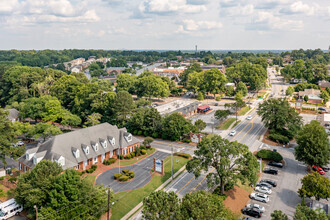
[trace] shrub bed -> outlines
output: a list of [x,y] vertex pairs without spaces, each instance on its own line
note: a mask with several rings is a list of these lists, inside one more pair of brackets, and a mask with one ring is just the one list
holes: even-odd
[[191,157],[191,155],[186,153],[177,152],[172,155],[177,156],[178,156],[188,159],[192,158]]
[[97,165],[91,165],[93,166],[85,171],[88,173],[92,173],[97,169]]
[[258,158],[260,158],[268,160],[272,160],[278,162],[279,162],[283,160],[283,157],[277,152],[276,152],[269,150],[263,149],[259,151],[258,151],[256,155],[257,155]]
[[116,162],[116,159],[115,158],[111,158],[107,160],[104,160],[103,163],[105,165],[110,165]]
[[289,138],[281,134],[277,133],[271,133],[273,134],[269,134],[268,138],[274,141],[278,142],[282,144],[285,144],[289,142]]
[[145,150],[141,150],[141,154],[144,155],[148,152]]
[[134,171],[130,171],[129,169],[123,169],[121,173],[115,173],[114,175],[114,179],[120,181],[120,182],[124,182],[129,180],[135,177],[135,175]]

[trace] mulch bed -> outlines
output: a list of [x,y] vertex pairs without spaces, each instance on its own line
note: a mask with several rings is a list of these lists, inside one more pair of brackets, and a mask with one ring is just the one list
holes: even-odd
[[239,186],[234,186],[234,189],[232,189],[224,193],[228,196],[227,197],[224,201],[224,205],[232,211],[236,213],[241,213],[241,209],[245,207],[249,200],[249,192],[243,189],[238,187]]

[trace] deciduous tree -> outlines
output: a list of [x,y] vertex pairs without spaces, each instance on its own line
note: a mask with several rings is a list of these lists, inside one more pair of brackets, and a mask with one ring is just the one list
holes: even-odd
[[328,164],[330,160],[330,146],[328,140],[328,135],[318,121],[313,120],[308,124],[306,124],[298,134],[297,138],[296,138],[298,146],[295,149],[295,156],[298,161],[301,161],[311,166],[315,165],[320,166]]
[[196,178],[200,176],[202,170],[207,171],[210,167],[214,168],[216,172],[212,172],[207,175],[207,181],[209,186],[220,185],[222,194],[224,194],[224,186],[227,184],[236,184],[239,178],[243,183],[247,182],[254,185],[258,178],[257,174],[259,165],[256,157],[252,155],[247,146],[236,142],[231,142],[217,135],[212,135],[203,138],[201,142],[197,145],[197,149],[194,153],[196,156],[187,163],[187,171],[195,174]]
[[321,176],[318,172],[314,172],[311,174],[306,175],[302,180],[301,178],[302,186],[298,191],[299,195],[299,196],[303,198],[308,197],[308,198],[315,197],[317,200],[322,199],[326,199],[330,198],[330,181],[327,177]]
[[194,123],[198,130],[198,132],[200,132],[204,129],[206,128],[206,123],[201,119],[199,119],[194,122],[196,123]]

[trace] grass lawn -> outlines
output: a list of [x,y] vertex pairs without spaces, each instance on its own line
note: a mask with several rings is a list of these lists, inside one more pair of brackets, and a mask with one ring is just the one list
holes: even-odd
[[237,121],[233,126],[233,128],[241,122],[241,120],[237,120]]
[[[132,158],[134,159],[126,160],[121,160],[120,163],[121,166],[125,166],[133,164],[137,162],[136,158]],[[153,153],[154,153],[156,149],[154,148],[149,148],[151,149],[147,149],[147,153],[144,155],[140,157],[139,158],[138,160],[140,161],[141,160]],[[118,163],[118,160],[115,162]]]
[[84,179],[89,183],[92,185],[94,185],[95,180],[96,176],[94,175],[87,175]]
[[220,125],[215,128],[225,130],[229,128],[232,123],[237,119],[234,118],[229,118],[227,119]]
[[[120,192],[115,194],[115,200],[119,199],[115,203],[112,208],[112,214],[111,219],[120,219],[143,200],[147,196],[154,191],[163,183],[169,178],[171,177],[171,157],[167,157],[164,162],[165,164],[164,168],[165,170],[165,175],[163,176],[153,175],[152,180],[145,186],[141,188],[134,190],[126,192]],[[173,172],[175,173],[189,161],[189,160],[181,157],[175,156],[173,158]],[[180,161],[177,164],[176,160]]]
[[267,92],[259,92],[258,94],[258,98],[263,99],[263,98],[266,93]]
[[250,193],[254,192],[253,191],[253,187],[249,186],[247,183],[243,184],[242,184],[240,180],[238,180],[237,184],[239,188],[241,188]]
[[238,111],[238,115],[245,115],[251,108],[248,106],[246,106],[242,108]]

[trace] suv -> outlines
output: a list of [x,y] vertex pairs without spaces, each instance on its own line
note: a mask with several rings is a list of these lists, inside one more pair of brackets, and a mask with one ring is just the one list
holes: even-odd
[[319,174],[324,175],[325,173],[325,171],[320,167],[316,166],[312,166],[312,168],[313,170],[318,172]]
[[267,195],[260,193],[251,193],[250,196],[251,200],[252,199],[266,203],[269,201],[269,197]]
[[326,112],[326,109],[321,107],[320,108],[319,106],[318,111],[320,111],[324,113]]
[[273,186],[270,184],[262,181],[258,183],[257,182],[256,186],[260,186],[267,187],[271,189]]
[[268,163],[268,165],[280,168],[283,168],[283,164],[278,162],[277,162],[272,161]]
[[233,136],[237,133],[236,132],[234,129],[233,131],[231,131],[229,135],[232,136]]
[[262,214],[259,210],[252,208],[248,208],[246,207],[242,209],[242,213],[253,217],[259,218],[263,215]]
[[276,175],[278,174],[278,170],[273,169],[269,168],[265,169],[262,171],[265,173]]
[[263,179],[265,180],[261,180],[260,182],[269,184],[274,187],[278,186],[276,185],[278,184],[274,181],[269,179]]

